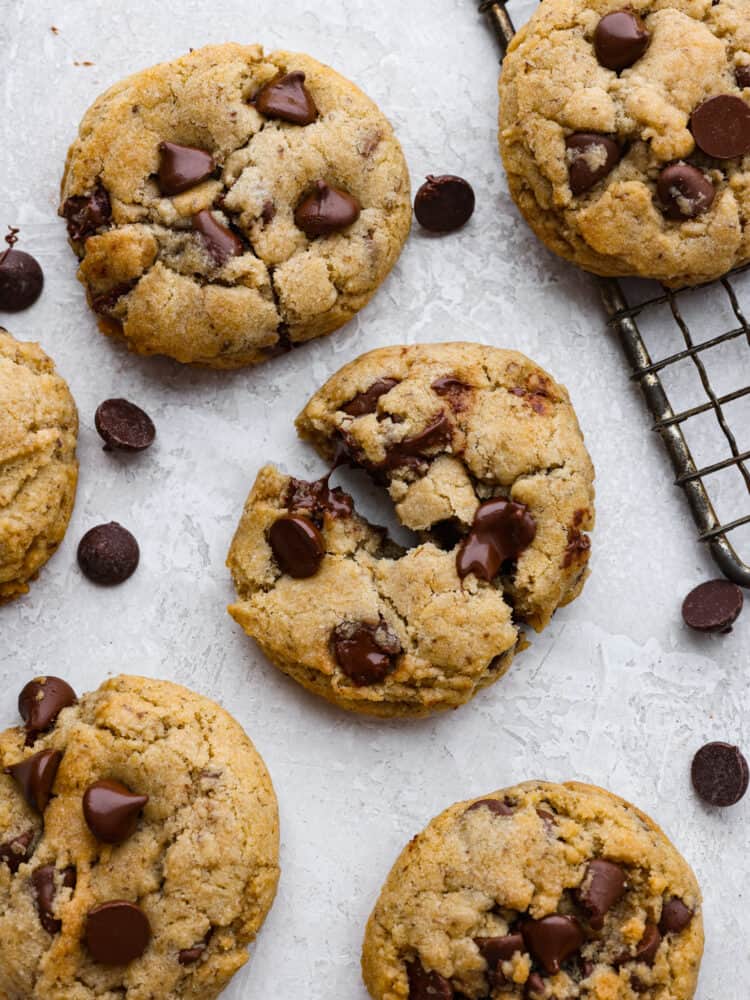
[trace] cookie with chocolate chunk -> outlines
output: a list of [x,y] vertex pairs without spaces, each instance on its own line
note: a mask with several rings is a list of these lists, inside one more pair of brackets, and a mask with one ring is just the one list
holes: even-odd
[[355,85],[309,56],[284,52],[265,53],[261,47],[228,44],[198,49],[176,60],[144,70],[113,86],[92,105],[68,154],[59,213],[66,219],[71,245],[80,259],[79,277],[104,332],[121,336],[137,354],[164,354],[183,362],[228,369],[255,364],[303,342],[335,331],[367,303],[394,265],[409,231],[411,216],[409,177],[402,150],[386,117]]
[[395,863],[367,925],[362,956],[363,977],[373,1000],[631,1000],[635,997],[691,1000],[695,993],[703,947],[701,893],[691,868],[655,823],[635,807],[605,790],[573,782],[562,785],[532,781],[449,807],[412,840]]
[[278,821],[276,800],[266,767],[240,726],[217,704],[176,684],[130,676],[115,677],[79,700],[65,680],[47,676],[30,681],[18,696],[23,725],[0,734],[0,994],[6,1000],[89,1000],[100,996],[141,997],[144,983],[152,1000],[214,999],[247,959],[246,945],[256,936],[272,903],[278,878]]
[[590,551],[588,531],[593,525],[593,470],[566,390],[522,354],[470,343],[385,348],[368,353],[344,367],[315,394],[297,419],[298,432],[328,461],[362,468],[387,489],[401,523],[415,533],[418,544],[404,549],[356,512],[352,498],[331,485],[330,478],[304,483],[266,465],[249,494],[228,558],[238,596],[229,611],[276,665],[308,689],[345,708],[382,716],[417,716],[460,705],[505,673],[517,651],[526,645],[525,626],[541,631],[557,608],[575,599],[584,584]]

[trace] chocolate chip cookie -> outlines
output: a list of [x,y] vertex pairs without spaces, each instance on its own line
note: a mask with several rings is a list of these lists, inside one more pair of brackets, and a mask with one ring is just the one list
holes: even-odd
[[634,806],[601,789],[577,783],[555,784],[532,781],[450,807],[413,838],[394,865],[368,924],[363,947],[363,975],[373,1000],[667,1000],[690,1000],[694,995],[703,948],[701,894],[693,872],[656,824]]
[[229,369],[257,363],[295,345],[336,330],[368,302],[395,263],[409,230],[411,217],[409,178],[402,151],[386,118],[356,86],[308,56],[282,52],[265,55],[261,47],[227,44],[199,49],[179,59],[145,70],[113,86],[92,105],[68,154],[60,206],[74,250],[81,259],[79,275],[104,332],[118,334],[137,354],[166,354],[182,362]]
[[85,1000],[96,997],[212,1000],[247,959],[246,945],[256,936],[273,901],[278,877],[278,822],[275,795],[265,766],[241,727],[215,703],[173,683],[120,675],[78,701],[72,687],[59,677],[36,678],[21,691],[18,703],[23,725],[0,734],[0,995],[9,1000]]
[[750,23],[747,0],[636,1],[623,6],[614,0],[546,0],[514,39],[505,60],[500,83],[500,144],[512,194],[532,229],[552,251],[599,275],[635,275],[654,278],[672,287],[709,281],[750,259]]
[[66,383],[56,372],[52,361],[37,344],[19,342],[0,326],[0,604],[28,592],[30,582],[56,550],[64,537],[74,504],[78,471],[76,452],[78,421],[76,406]]
[[557,608],[575,599],[584,584],[590,551],[588,531],[593,525],[593,470],[566,390],[522,354],[469,343],[384,348],[364,355],[342,369],[311,399],[297,420],[298,431],[328,460],[364,469],[387,488],[401,523],[415,533],[416,544],[406,550],[356,513],[352,498],[330,484],[329,476],[316,482],[301,481],[268,465],[261,470],[248,499],[228,559],[239,598],[228,610],[279,668],[310,690],[345,708],[382,716],[414,716],[461,705],[508,670],[515,653],[526,645],[524,625],[541,631]]

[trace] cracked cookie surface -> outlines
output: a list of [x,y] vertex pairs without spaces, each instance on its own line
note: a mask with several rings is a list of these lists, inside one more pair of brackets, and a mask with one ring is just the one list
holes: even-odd
[[535,234],[554,252],[597,274],[650,276],[672,287],[711,280],[750,259],[750,1],[742,0],[638,0],[625,6],[614,0],[545,0],[510,45],[500,79],[500,145],[512,195]]
[[74,503],[78,471],[76,452],[78,422],[76,406],[66,383],[56,372],[52,361],[37,344],[17,341],[0,326],[0,604],[28,592],[29,583],[56,550],[65,534]]
[[[182,362],[227,369],[256,364],[294,345],[336,330],[367,303],[395,263],[411,225],[409,176],[401,148],[387,119],[356,86],[309,56],[229,43],[199,49],[179,59],[144,70],[108,89],[87,112],[69,153],[62,185],[61,212],[67,219],[72,246],[81,259],[79,275],[104,331],[123,336],[132,350],[142,354],[166,354]],[[310,220],[309,200],[321,182],[350,201],[347,214],[329,200]],[[327,226],[315,225],[327,211]],[[308,201],[307,213],[298,211]]]
[[701,894],[692,870],[653,820],[628,803],[604,790],[577,783],[556,784],[533,781],[451,806],[411,840],[394,865],[367,925],[362,958],[364,980],[374,1000],[583,1000],[690,1000],[694,995],[703,948]]
[[[46,786],[39,770],[26,784],[0,770],[0,995],[6,1000],[76,1000],[123,997],[129,1000],[211,1000],[247,960],[246,945],[254,939],[274,898],[278,876],[278,819],[274,792],[264,764],[240,726],[218,705],[174,683],[120,675],[73,704],[69,687],[48,677],[27,700],[27,717],[33,704],[54,709],[30,715],[37,728],[13,728],[0,735],[0,769],[57,752],[59,765],[48,788],[49,803],[37,799]],[[127,925],[101,939],[91,934],[92,912],[111,901],[126,901],[125,917],[134,912],[150,931],[150,940],[140,956],[122,964],[107,964],[94,958],[91,949],[121,948],[134,942]],[[124,821],[105,799],[97,802],[85,794],[94,782],[117,782],[149,802],[123,831]],[[104,843],[105,819],[119,826],[120,843]],[[30,788],[43,812],[31,806],[22,792]]]
[[355,513],[351,498],[329,486],[327,479],[307,484],[267,466],[261,470],[249,496],[228,556],[238,598],[229,611],[273,663],[308,689],[345,708],[382,716],[416,716],[460,705],[502,676],[525,643],[523,624],[540,631],[558,608],[577,597],[585,580],[590,551],[587,533],[593,525],[593,470],[566,390],[522,354],[469,343],[384,348],[368,353],[342,368],[310,401],[297,419],[298,430],[327,460],[346,460],[388,487],[399,520],[421,542],[406,550]]

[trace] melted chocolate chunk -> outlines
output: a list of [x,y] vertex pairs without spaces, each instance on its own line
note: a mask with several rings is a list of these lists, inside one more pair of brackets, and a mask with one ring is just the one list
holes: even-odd
[[140,451],[149,447],[155,439],[156,431],[152,420],[144,410],[127,400],[120,398],[107,399],[100,404],[95,413],[95,424],[97,431],[105,442],[105,450]]
[[111,218],[111,205],[109,195],[100,183],[89,195],[81,196],[74,196],[67,199],[63,206],[63,214],[67,221],[67,231],[72,241],[80,242],[95,234],[101,229],[109,225]]
[[624,896],[626,889],[626,874],[620,866],[602,859],[596,859],[589,862],[578,897],[580,904],[588,913],[590,926],[597,930],[603,928],[605,915]]
[[204,150],[195,147],[185,146],[165,141],[160,144],[159,148],[161,156],[158,177],[160,189],[163,195],[174,196],[197,185],[212,175],[217,167],[212,155]]
[[414,960],[406,964],[409,987],[409,1000],[454,1000],[454,992],[449,981],[435,971],[426,971],[419,960]]
[[570,188],[573,195],[577,196],[587,191],[611,172],[620,160],[622,154],[619,146],[612,138],[596,133],[575,133],[566,138],[566,146]]
[[213,217],[213,213],[206,209],[194,215],[192,219],[192,227],[199,235],[207,252],[212,259],[216,266],[222,266],[233,256],[241,256],[244,252],[244,244],[240,237]]
[[715,196],[715,189],[711,180],[699,169],[686,163],[680,162],[668,166],[661,171],[657,180],[657,192],[667,218],[678,220],[692,219],[708,211],[713,203]]
[[87,825],[96,838],[104,843],[115,844],[126,840],[135,832],[141,812],[149,800],[149,796],[136,794],[124,785],[116,781],[100,780],[89,786],[83,795],[83,812]]
[[293,513],[299,511],[308,515],[318,527],[322,527],[326,512],[333,518],[343,518],[351,516],[353,509],[353,498],[338,487],[330,488],[328,475],[318,480],[310,482],[291,478],[288,487],[285,501],[288,510]]
[[151,928],[147,917],[138,905],[127,901],[116,900],[101,904],[90,910],[87,916],[85,935],[88,949],[95,961],[107,965],[125,965],[138,958],[145,952],[151,937]]
[[466,813],[483,808],[487,809],[496,816],[508,816],[513,815],[514,810],[507,801],[489,798],[479,800],[467,808]]
[[130,292],[135,286],[135,282],[119,283],[107,291],[100,294],[94,295],[89,292],[91,306],[93,310],[99,314],[107,316],[111,314],[122,297]]
[[632,65],[645,53],[650,41],[650,35],[640,17],[631,10],[619,10],[605,15],[598,23],[594,36],[594,48],[600,65],[616,71],[620,71]]
[[52,676],[43,676],[29,682],[24,687],[18,697],[18,710],[23,720],[27,735],[27,746],[32,744],[36,736],[47,731],[53,727],[61,710],[76,703],[77,699],[75,692],[65,680]]
[[534,540],[536,533],[536,522],[525,505],[499,498],[481,504],[476,513],[470,533],[464,541],[457,555],[457,573],[462,579],[471,573],[483,580],[490,581],[498,574],[504,561],[517,559]]
[[571,527],[568,531],[568,540],[562,564],[564,568],[568,568],[579,558],[590,550],[591,544],[590,538],[575,527]]
[[195,963],[202,957],[207,947],[205,942],[192,947],[180,950],[178,954],[178,961],[180,965],[187,966]]
[[43,750],[7,768],[7,772],[18,784],[28,804],[39,813],[43,814],[51,796],[51,792],[62,757],[62,753],[57,750]]
[[270,82],[259,91],[254,100],[255,108],[264,116],[282,120],[295,124],[305,126],[314,122],[319,114],[313,98],[305,85],[305,72],[295,71]]
[[93,582],[103,585],[114,585],[122,583],[134,573],[139,563],[140,554],[137,541],[129,531],[116,522],[112,522],[91,528],[82,538],[79,544],[77,554],[79,566],[86,577]]
[[0,311],[16,312],[30,307],[40,296],[44,282],[43,272],[37,260],[29,254],[14,249],[17,240],[18,228],[10,227],[5,239],[8,248],[0,254]]
[[526,950],[522,933],[513,933],[495,937],[475,937],[474,942],[488,965],[488,969],[491,974],[491,980],[499,973],[498,966],[502,963],[508,961],[517,953],[522,953]]
[[322,180],[318,180],[313,191],[305,196],[294,213],[295,224],[310,239],[339,232],[356,222],[360,215],[361,209],[360,203],[355,197],[340,189],[331,186]]
[[470,184],[463,178],[452,175],[442,175],[438,176],[428,175],[426,181],[419,189],[415,198],[414,209],[418,222],[428,231],[442,233],[454,231],[464,226],[470,220],[475,208],[475,194]]
[[544,1000],[545,994],[545,986],[543,978],[537,972],[532,972],[529,977],[525,985],[524,996],[524,1000]]
[[397,379],[389,378],[377,379],[367,390],[359,393],[351,400],[339,408],[344,412],[352,417],[357,417],[376,412],[378,400],[395,386],[399,384]]
[[441,411],[424,430],[389,447],[386,452],[385,468],[394,469],[404,465],[418,464],[424,457],[425,452],[450,442],[452,435],[452,423],[445,413]]
[[739,802],[747,792],[750,776],[749,764],[738,747],[722,742],[712,742],[702,747],[696,754],[692,762],[691,775],[693,787],[703,801],[717,807],[729,807]]
[[657,926],[653,924],[647,924],[642,937],[636,947],[634,955],[626,952],[617,958],[615,964],[618,967],[629,962],[640,962],[650,966],[654,961],[662,939],[661,935]]
[[709,98],[693,111],[690,121],[690,127],[696,143],[702,151],[711,157],[724,160],[742,156],[750,152],[750,106],[740,96],[724,94]]
[[554,975],[558,973],[563,962],[578,952],[586,939],[581,926],[575,917],[556,914],[537,920],[529,920],[523,923],[521,929],[527,948],[535,959],[540,962],[548,975]]
[[725,579],[716,579],[704,583],[693,589],[684,600],[682,607],[682,618],[688,626],[698,631],[714,633],[729,632],[742,610],[744,601],[743,591],[735,584]]
[[16,873],[21,865],[27,862],[32,857],[34,846],[34,830],[30,829],[12,840],[0,845],[0,863],[6,864],[12,874]]
[[659,926],[660,934],[665,935],[671,933],[679,933],[688,927],[692,920],[694,915],[694,911],[687,907],[683,901],[677,897],[673,897],[665,902],[663,906]]
[[275,558],[282,571],[295,578],[301,579],[311,577],[317,572],[325,554],[325,540],[319,530],[309,517],[301,515],[287,515],[279,518],[272,524],[269,533],[269,543]]
[[[56,893],[56,869],[54,865],[46,865],[34,870],[31,879],[36,897],[36,904],[40,922],[45,931],[51,935],[59,933],[62,926],[62,921],[54,917],[54,904]],[[76,882],[76,868],[71,866],[61,871],[61,880],[64,887],[75,888]]]
[[454,412],[459,412],[465,409],[467,394],[471,391],[471,387],[466,384],[459,379],[453,376],[447,376],[436,379],[430,386],[436,394],[446,399]]
[[398,638],[382,618],[377,624],[345,621],[333,628],[331,639],[334,656],[339,666],[346,676],[357,686],[367,686],[380,683],[395,669],[397,658],[403,650]]

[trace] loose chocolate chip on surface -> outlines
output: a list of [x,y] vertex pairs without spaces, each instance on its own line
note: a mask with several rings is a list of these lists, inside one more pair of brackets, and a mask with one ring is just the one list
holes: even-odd
[[472,216],[475,206],[475,194],[470,184],[463,178],[452,175],[428,176],[426,181],[419,189],[415,198],[414,209],[418,221],[428,231],[442,233],[454,231],[465,225]]
[[540,962],[549,975],[555,975],[560,971],[561,963],[576,953],[584,943],[585,937],[581,925],[575,917],[556,914],[537,920],[530,920],[523,923],[521,930],[527,947],[535,959]]
[[574,133],[566,138],[566,155],[569,173],[569,185],[572,193],[576,196],[586,192],[614,169],[621,157],[621,150],[617,143],[610,137],[596,133]]
[[93,235],[100,229],[108,225],[111,219],[111,205],[108,193],[101,185],[97,186],[91,194],[84,196],[74,196],[67,199],[63,207],[63,214],[67,221],[67,230],[70,237],[74,242],[84,240]]
[[91,831],[100,841],[112,844],[121,842],[132,836],[136,829],[141,811],[149,800],[149,796],[136,794],[120,782],[109,780],[100,780],[89,786],[83,795],[83,810],[86,823]]
[[596,859],[589,862],[578,896],[580,904],[588,913],[591,927],[598,930],[604,926],[604,918],[611,908],[622,898],[626,890],[626,874],[620,866],[602,859]]
[[52,676],[43,676],[29,682],[24,686],[18,698],[18,710],[24,722],[26,732],[32,739],[27,739],[27,744],[33,741],[33,737],[47,731],[54,725],[61,710],[75,703],[77,699],[75,692],[67,682],[60,678]]
[[62,758],[62,753],[57,750],[43,750],[7,768],[7,772],[12,776],[19,786],[28,804],[39,813],[43,813],[49,801],[53,784]]
[[378,400],[398,384],[398,380],[391,378],[382,378],[377,380],[366,390],[359,393],[352,399],[341,407],[342,412],[354,417],[358,417],[376,412]]
[[740,96],[723,94],[710,98],[693,111],[690,121],[690,127],[697,145],[706,155],[719,159],[729,159],[745,155],[750,151],[750,106]]
[[325,554],[325,541],[321,533],[310,518],[300,515],[287,515],[279,518],[272,524],[269,533],[269,543],[275,558],[282,572],[299,579],[311,577],[316,573]]
[[632,65],[645,53],[650,41],[650,35],[640,17],[629,9],[612,12],[602,17],[597,26],[594,36],[594,46],[597,59],[603,67],[619,71]]
[[32,829],[7,842],[0,845],[0,863],[6,864],[12,874],[16,873],[21,865],[29,860],[33,853],[34,830]]
[[210,177],[217,167],[211,154],[201,149],[165,141],[160,144],[160,164],[158,174],[158,179],[161,192],[169,197],[188,190]]
[[402,650],[399,639],[383,619],[377,624],[362,622],[342,622],[333,629],[331,639],[334,656],[341,670],[358,686],[365,686],[380,683],[395,669],[396,659]]
[[509,804],[502,800],[494,799],[485,799],[479,800],[468,807],[467,812],[471,812],[484,807],[494,814],[500,816],[509,816],[513,814],[514,810]]
[[117,522],[111,522],[91,528],[82,538],[79,544],[77,555],[79,566],[86,577],[92,581],[100,584],[111,585],[122,583],[133,574],[139,563],[139,548],[134,536]]
[[699,631],[708,632],[728,632],[742,610],[744,599],[743,591],[736,584],[724,579],[715,579],[701,584],[688,594],[682,605],[682,616],[688,626]]
[[102,964],[111,965],[120,965],[129,963],[142,955],[146,949],[151,937],[151,928],[147,917],[137,904],[116,899],[95,907],[87,914],[86,931],[86,943],[94,960]]
[[315,102],[305,85],[306,76],[304,72],[294,71],[264,86],[255,97],[254,104],[259,113],[267,117],[279,119],[298,125],[309,125],[317,119],[318,111]]
[[663,906],[659,925],[659,929],[662,935],[670,933],[679,933],[687,927],[691,922],[694,915],[694,911],[687,907],[683,901],[677,897],[673,897],[665,902]]
[[743,88],[750,87],[750,64],[736,67],[735,73],[735,77],[738,87]]
[[482,504],[476,512],[471,530],[457,553],[457,574],[462,578],[472,573],[481,579],[489,581],[495,577],[505,561],[517,558],[533,541],[536,535],[536,522],[524,505],[498,498]]
[[152,420],[141,408],[125,399],[115,398],[106,400],[100,404],[95,413],[95,424],[97,431],[105,442],[105,450],[141,451],[149,447],[153,442],[156,432]]
[[418,959],[407,963],[407,974],[409,985],[409,1000],[454,1000],[454,992],[448,980],[435,971],[426,971]]
[[[61,930],[62,922],[54,917],[54,902],[56,894],[56,886],[55,882],[56,870],[54,865],[45,865],[35,870],[32,874],[31,880],[35,892],[37,909],[41,925],[51,935],[57,934]],[[72,866],[65,869],[61,874],[62,885],[69,888],[75,888],[76,882],[76,869]]]
[[699,796],[708,804],[720,807],[727,807],[738,803],[747,792],[750,775],[747,761],[738,747],[722,742],[712,742],[702,747],[696,754],[692,762],[691,775],[693,787]]
[[694,218],[706,212],[711,206],[715,197],[715,189],[711,180],[699,168],[681,162],[665,167],[661,172],[657,180],[657,190],[665,215],[670,218],[678,220]]
[[193,216],[192,221],[193,228],[199,235],[207,252],[217,266],[223,266],[231,257],[243,255],[245,249],[241,238],[217,220],[209,210],[205,209]]
[[355,197],[344,191],[329,185],[324,180],[318,180],[313,191],[307,194],[298,206],[294,214],[295,224],[310,239],[339,232],[356,222],[361,212],[361,205]]
[[452,423],[445,413],[441,411],[427,426],[424,430],[390,446],[386,453],[385,467],[392,469],[405,465],[417,464],[424,459],[424,453],[434,448],[447,443],[451,440],[453,427]]
[[5,238],[7,249],[0,254],[0,310],[11,312],[15,312],[28,308],[39,298],[44,284],[43,272],[37,260],[29,254],[14,249],[17,239],[18,229],[11,226]]
[[353,510],[353,499],[339,487],[330,488],[329,476],[310,482],[291,478],[287,491],[286,500],[287,509],[291,512],[301,511],[305,513],[320,527],[326,513],[335,518],[349,517]]

